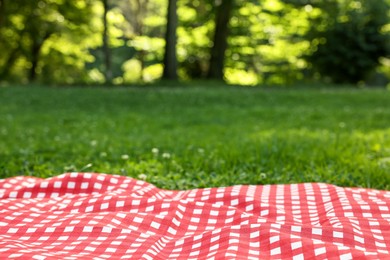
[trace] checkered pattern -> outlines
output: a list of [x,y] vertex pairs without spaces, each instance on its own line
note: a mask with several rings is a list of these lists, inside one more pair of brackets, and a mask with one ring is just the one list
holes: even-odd
[[71,173],[47,179],[41,179],[29,177],[18,177],[0,180],[0,259],[192,259],[333,259],[370,259],[390,258],[390,192],[355,188],[344,188],[319,183],[284,185],[245,186],[199,189],[184,191],[170,191],[159,189],[148,183],[122,176],[85,173]]

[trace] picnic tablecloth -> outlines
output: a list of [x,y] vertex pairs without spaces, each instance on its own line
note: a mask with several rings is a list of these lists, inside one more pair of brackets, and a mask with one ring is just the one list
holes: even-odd
[[390,259],[390,192],[358,188],[344,188],[322,183],[312,183],[285,185],[268,185],[238,186],[177,191],[162,190],[146,182],[122,176],[103,174],[81,173],[68,173],[53,178],[16,177],[0,180],[0,259],[280,259]]

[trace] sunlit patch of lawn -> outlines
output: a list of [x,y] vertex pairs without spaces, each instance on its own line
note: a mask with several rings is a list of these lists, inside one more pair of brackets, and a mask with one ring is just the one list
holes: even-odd
[[359,186],[390,190],[390,92],[385,90],[360,90],[343,88],[319,89],[271,89],[231,87],[193,86],[169,88],[156,86],[152,87],[112,88],[72,88],[14,87],[0,88],[0,177],[27,175],[45,177],[71,171],[101,172],[126,175],[145,180],[166,189],[181,189],[239,184],[294,183],[299,182],[325,182],[345,186]]

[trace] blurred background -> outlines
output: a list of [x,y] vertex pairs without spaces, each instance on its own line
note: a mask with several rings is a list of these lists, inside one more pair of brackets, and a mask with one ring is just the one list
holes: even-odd
[[353,84],[373,86],[387,86],[390,81],[390,0],[264,0],[260,1],[242,0],[156,0],[0,0],[0,84],[30,83],[45,84],[130,84],[149,83],[165,78],[186,81],[202,79],[223,80],[230,84],[253,85],[279,85],[311,83]]

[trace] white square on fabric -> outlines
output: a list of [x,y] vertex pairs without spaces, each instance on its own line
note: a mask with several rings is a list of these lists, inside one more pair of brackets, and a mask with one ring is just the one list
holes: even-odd
[[270,237],[270,244],[274,243],[280,240],[280,237],[278,236],[272,236],[274,237]]
[[216,244],[210,247],[210,251],[214,251],[218,249],[219,248],[219,244]]
[[73,226],[67,226],[66,228],[65,226],[64,232],[71,232],[75,229],[74,228]]
[[321,248],[316,248],[315,250],[315,254],[316,256],[326,253],[326,248],[324,247],[319,247]]
[[114,248],[107,248],[105,252],[114,253],[118,250]]
[[291,248],[294,250],[300,248],[302,248],[302,242],[300,241],[296,242],[295,242],[291,244]]
[[98,183],[95,183],[93,187],[96,189],[101,189],[102,188],[102,184]]
[[282,248],[278,247],[273,249],[270,251],[271,256],[274,256],[282,254],[281,253],[281,249]]
[[220,236],[218,235],[211,237],[210,242],[212,243],[218,241],[220,238]]
[[333,231],[333,237],[336,238],[343,238],[343,233],[341,232]]
[[159,229],[161,225],[161,224],[154,221],[152,221],[150,225],[152,227],[156,229]]
[[101,204],[101,205],[100,209],[104,210],[102,209],[108,209],[109,205],[109,203],[105,203]]
[[312,230],[312,234],[317,235],[322,235],[322,230],[321,229],[313,228]]
[[62,183],[63,182],[58,181],[54,182],[53,188],[54,187],[55,188],[61,188],[62,184]]
[[33,233],[38,229],[36,228],[28,228],[26,232],[27,233]]
[[112,233],[112,228],[110,227],[105,226],[104,228],[103,226],[102,233]]
[[16,198],[18,196],[18,192],[14,191],[12,192],[10,192],[9,195],[10,198]]
[[84,182],[82,183],[81,184],[81,189],[87,189],[89,187],[89,183],[88,182]]
[[51,233],[55,231],[55,228],[53,227],[49,227],[45,229],[45,232],[47,232]]
[[292,259],[295,260],[304,260],[305,259],[303,254],[302,253],[298,255],[294,255]]
[[260,236],[260,231],[254,231],[256,232],[251,232],[250,234],[250,238],[253,238],[251,239],[256,238]]
[[206,223],[211,224],[216,224],[217,223],[217,219],[213,219],[212,218],[208,219],[208,222]]
[[340,255],[340,258],[338,259],[343,260],[348,260],[353,259],[352,254],[351,253],[347,253],[347,254]]
[[93,227],[91,226],[86,226],[83,228],[83,232],[92,232],[93,231]]
[[138,217],[134,217],[133,221],[137,223],[142,223],[143,222],[143,218]]
[[354,236],[354,240],[360,243],[364,244],[364,240],[365,242],[364,238],[358,236]]
[[40,188],[47,188],[48,186],[48,182],[44,181],[40,183]]
[[202,209],[194,209],[193,213],[198,215],[202,214]]
[[76,183],[74,182],[68,182],[67,187],[67,188],[72,189],[74,189],[76,185]]

